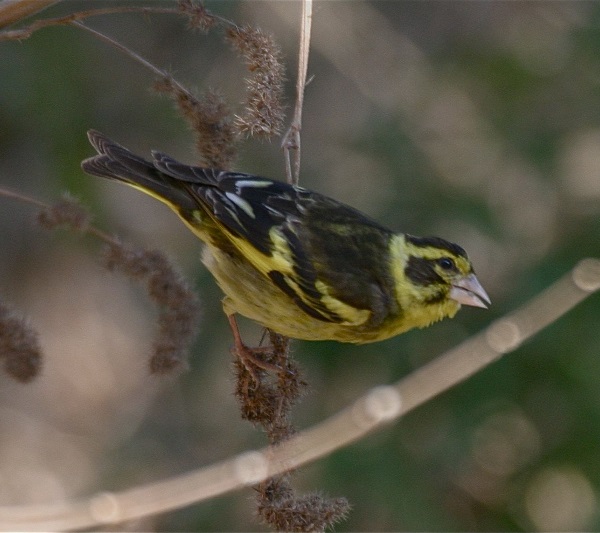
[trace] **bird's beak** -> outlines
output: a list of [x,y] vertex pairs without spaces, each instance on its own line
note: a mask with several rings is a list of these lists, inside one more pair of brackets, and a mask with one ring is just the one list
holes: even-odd
[[452,288],[450,292],[450,298],[464,305],[486,308],[492,303],[489,297],[474,274],[471,274],[463,278],[452,283]]

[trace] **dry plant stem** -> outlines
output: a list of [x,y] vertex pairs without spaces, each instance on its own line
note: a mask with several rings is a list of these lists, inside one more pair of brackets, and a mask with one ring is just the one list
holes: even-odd
[[[85,19],[91,17],[119,13],[133,13],[135,12],[145,14],[181,14],[177,8],[161,8],[122,6],[115,7],[98,9],[81,11],[61,17],[36,20],[28,26],[15,30],[9,30],[0,32],[0,41],[7,40],[23,40],[29,38],[36,31],[50,26],[65,25],[69,25],[76,21]],[[37,0],[33,0],[33,4]]]
[[[270,331],[271,349],[264,354],[270,356],[269,365],[275,368],[277,381],[254,368],[269,369],[256,357],[260,349],[249,349],[242,344],[233,317],[229,317],[236,341],[236,350],[244,369],[238,366],[236,395],[244,418],[263,428],[272,447],[277,447],[297,433],[290,420],[291,411],[306,384],[301,378],[299,369],[289,352],[289,339]],[[279,131],[283,118],[281,100],[283,69],[278,48],[274,42],[260,31],[245,27],[236,32],[228,32],[232,43],[245,60],[253,76],[247,80],[248,96],[247,110],[237,121],[240,131],[271,137]],[[290,482],[291,469],[273,475],[255,486],[258,518],[275,530],[292,532],[323,531],[330,528],[347,516],[351,506],[345,498],[329,498],[317,492],[301,495],[297,494]],[[300,130],[309,51],[312,14],[312,0],[303,0],[300,37],[296,100],[292,123],[283,141],[287,180],[293,184],[298,184],[300,169]],[[293,149],[293,169],[289,154]]]
[[[71,24],[90,33],[104,42],[116,48],[149,70],[159,78],[154,89],[169,95],[176,103],[181,114],[188,122],[197,136],[198,140],[197,145],[204,159],[203,165],[221,168],[229,168],[235,156],[235,149],[236,135],[226,116],[228,112],[227,107],[217,93],[209,91],[202,99],[198,98],[166,71],[157,67],[137,53],[108,36],[77,21],[73,21]],[[232,25],[229,21],[219,18],[220,22]]]
[[[28,38],[36,31],[45,27],[70,24],[76,21],[96,16],[121,13],[164,14],[187,15],[180,7],[173,8],[157,7],[114,6],[116,7],[94,9],[80,11],[61,17],[36,20],[28,26],[19,29],[0,32],[0,40],[23,40]],[[62,0],[0,0],[0,28],[15,22]],[[236,24],[225,18],[211,13],[210,16],[223,25],[237,28]]]
[[0,196],[17,200],[21,202],[27,203],[35,206],[39,208],[45,208],[49,207],[47,204],[36,199],[27,196],[15,191],[0,187]]
[[[51,209],[52,206],[36,199],[8,189],[0,187],[0,196],[17,200],[21,202],[29,204],[41,209]],[[87,226],[86,232],[98,238],[107,244],[111,244],[115,245],[119,242],[112,236],[93,226]]]
[[56,3],[60,0],[2,0],[0,3],[0,28],[10,25],[24,18],[28,17],[45,9],[51,5]]
[[102,33],[89,27],[82,23],[77,21],[73,21],[69,23],[89,32],[99,39],[111,45],[135,60],[161,78],[169,78],[174,86],[176,86],[177,90],[189,97],[190,99],[195,100],[195,97],[182,85],[175,80],[165,71],[157,67],[132,50]]
[[[30,197],[0,187],[0,196],[14,199],[34,206],[39,209],[36,218],[38,226],[47,230],[52,230],[61,227],[83,234],[93,235],[107,245],[104,255],[104,266],[110,270],[119,270],[131,279],[141,282],[145,285],[148,296],[158,306],[157,331],[149,366],[151,374],[165,375],[186,367],[185,355],[194,338],[200,308],[196,296],[162,253],[150,250],[129,248],[114,237],[92,226],[90,214],[74,199],[66,195],[51,206]],[[6,360],[12,375],[26,377],[35,364],[35,356],[20,358],[16,357]],[[19,337],[8,335],[2,335],[10,346],[15,345],[9,352],[28,354],[32,353],[36,350],[25,349],[32,344],[24,334]],[[23,344],[24,348],[20,353],[18,344]],[[14,339],[23,339],[23,343],[16,343]],[[15,331],[20,323],[13,322]]]
[[514,350],[533,335],[549,325],[600,288],[600,259],[585,259],[561,279],[516,311],[493,323],[485,330],[393,385],[376,387],[343,410],[313,428],[306,430],[277,446],[257,451],[250,451],[213,465],[163,481],[116,493],[102,493],[79,501],[40,506],[0,507],[0,528],[22,530],[69,530],[98,527],[103,524],[117,523],[179,508],[247,486],[252,485],[327,455],[402,416],[406,413],[482,369],[501,356]]
[[[301,29],[299,52],[298,71],[296,87],[296,101],[294,109],[294,113],[291,125],[284,137],[282,143],[286,160],[286,174],[288,182],[294,184],[298,184],[300,172],[301,153],[300,134],[302,123],[302,114],[304,95],[306,85],[308,62],[310,47],[312,16],[312,0],[303,0],[302,4]],[[290,152],[293,152],[293,164],[292,164]]]

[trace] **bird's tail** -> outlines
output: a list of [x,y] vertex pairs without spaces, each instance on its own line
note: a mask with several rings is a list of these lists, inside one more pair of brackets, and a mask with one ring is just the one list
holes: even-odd
[[88,130],[88,137],[90,142],[99,154],[81,162],[82,169],[88,174],[105,178],[121,181],[156,198],[177,211],[198,209],[197,203],[180,181],[160,171],[150,162],[143,159],[95,130]]

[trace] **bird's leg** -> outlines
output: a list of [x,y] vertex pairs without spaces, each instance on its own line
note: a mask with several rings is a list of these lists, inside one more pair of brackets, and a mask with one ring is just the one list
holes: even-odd
[[234,339],[234,347],[235,353],[241,362],[248,371],[255,381],[259,381],[255,371],[256,366],[257,367],[269,372],[280,373],[284,371],[278,366],[263,360],[257,356],[257,353],[267,353],[273,350],[271,346],[265,346],[254,348],[250,348],[243,343],[234,314],[228,314],[227,316],[232,332]]

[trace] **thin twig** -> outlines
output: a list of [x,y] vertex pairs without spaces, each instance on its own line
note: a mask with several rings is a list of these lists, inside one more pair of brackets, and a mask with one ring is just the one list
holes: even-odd
[[80,20],[91,17],[117,13],[168,14],[181,14],[177,8],[159,8],[123,6],[117,7],[105,8],[81,11],[60,17],[36,20],[28,26],[19,29],[0,32],[0,41],[5,40],[23,40],[29,38],[34,32],[47,27],[61,25],[68,25]]
[[49,205],[41,201],[27,196],[21,193],[7,189],[3,187],[0,187],[0,196],[11,198],[17,200],[21,202],[30,204],[40,208],[45,208],[49,207]]
[[[103,8],[80,11],[61,17],[36,20],[28,26],[14,30],[0,31],[0,40],[23,40],[28,38],[36,31],[47,27],[61,25],[68,25],[87,18],[111,14],[123,13],[160,14],[171,14],[180,15],[184,14],[180,8],[123,6],[114,6],[116,7]],[[16,0],[15,4],[29,4],[18,11],[14,6],[4,6],[4,3],[10,0],[0,0],[0,27],[13,23],[43,9],[49,5],[60,0]],[[236,23],[219,15],[210,14],[221,24],[232,27],[237,28]]]
[[0,28],[13,24],[23,19],[41,11],[58,2],[60,0],[4,0],[0,2]]
[[[103,263],[108,270],[120,272],[145,286],[148,296],[158,306],[157,331],[154,342],[153,354],[149,361],[150,373],[156,375],[165,375],[186,368],[185,354],[194,338],[200,309],[196,296],[162,253],[155,250],[137,249],[126,246],[118,239],[91,225],[91,217],[88,211],[75,199],[68,195],[51,205],[19,193],[0,187],[0,197],[10,198],[39,208],[35,221],[42,229],[53,230],[61,226],[80,233],[94,236],[108,245],[103,253]],[[22,333],[16,338],[23,343],[14,341],[15,335],[8,336],[8,345],[0,348],[0,354],[9,357],[9,373],[21,381],[28,381],[34,376],[38,367],[36,357],[37,351],[33,349],[35,337],[27,333],[29,329],[21,328]],[[19,328],[19,321],[12,321],[11,329]]]
[[[38,208],[48,210],[52,209],[52,205],[28,196],[24,194],[1,187],[0,188],[0,197],[11,198],[27,204],[32,205]],[[105,243],[111,245],[119,245],[120,241],[109,234],[93,226],[88,225],[85,230],[87,233],[96,237]]]
[[162,78],[168,77],[177,90],[195,100],[195,98],[185,87],[174,79],[172,77],[168,72],[157,67],[137,53],[106,35],[74,19],[70,24],[89,32],[101,40],[116,48],[150,70],[156,75]]
[[0,525],[1,529],[34,530],[69,530],[90,528],[127,521],[184,507],[264,480],[321,458],[355,441],[398,418],[477,372],[505,354],[513,351],[533,335],[552,323],[600,288],[600,259],[581,260],[577,266],[547,289],[516,311],[497,321],[480,333],[393,385],[376,387],[344,409],[323,422],[274,447],[246,452],[224,461],[169,479],[120,492],[103,492],[79,501],[40,506],[0,507]]
[[[299,52],[298,70],[296,88],[296,100],[293,118],[290,127],[284,136],[282,143],[286,160],[286,174],[288,182],[294,184],[298,184],[300,172],[301,152],[301,146],[300,133],[302,125],[302,113],[307,74],[308,62],[310,47],[312,16],[312,0],[303,0],[302,5],[302,19]],[[292,164],[290,153],[292,150],[294,154]]]

